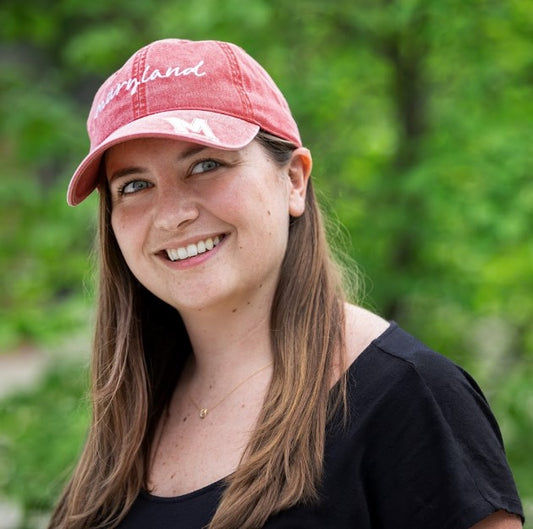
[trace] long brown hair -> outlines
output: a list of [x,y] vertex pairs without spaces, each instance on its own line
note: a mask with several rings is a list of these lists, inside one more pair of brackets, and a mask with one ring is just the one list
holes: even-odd
[[[227,487],[209,529],[259,529],[272,514],[301,502],[312,502],[318,498],[322,472],[326,425],[345,396],[344,378],[331,389],[333,369],[344,358],[344,298],[340,273],[330,254],[322,218],[312,186],[309,181],[304,215],[291,219],[288,245],[271,311],[271,339],[274,356],[273,376],[258,423],[252,435],[240,465],[227,481]],[[83,453],[52,517],[50,529],[112,528],[124,517],[145,483],[150,452],[156,426],[177,382],[182,365],[192,351],[185,328],[178,312],[146,290],[133,276],[124,261],[111,227],[111,204],[106,184],[100,185],[99,251],[99,293],[92,365],[92,421]],[[256,139],[281,167],[288,162],[295,146],[261,131]]]

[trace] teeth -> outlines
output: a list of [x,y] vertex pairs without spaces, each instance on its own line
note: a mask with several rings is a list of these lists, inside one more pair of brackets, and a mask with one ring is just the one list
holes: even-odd
[[200,241],[195,244],[190,244],[186,247],[181,247],[177,249],[167,249],[166,251],[169,259],[173,261],[179,260],[183,260],[211,250],[218,245],[221,239],[218,235],[214,238],[209,238],[205,240]]

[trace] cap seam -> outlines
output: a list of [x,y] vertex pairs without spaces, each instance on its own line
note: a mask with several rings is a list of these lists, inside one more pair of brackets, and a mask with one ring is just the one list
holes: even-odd
[[253,107],[251,103],[246,90],[243,85],[243,75],[237,59],[234,52],[228,44],[224,42],[219,42],[217,43],[228,59],[230,66],[233,80],[238,89],[242,105],[245,107],[246,112],[246,116],[239,116],[247,121],[251,119],[256,123]]
[[[148,106],[147,97],[147,88],[146,83],[140,87],[139,94],[139,99],[140,113],[142,116],[146,115],[147,110]],[[143,55],[142,62],[142,69],[144,73],[146,65],[148,52],[149,48],[148,47]]]

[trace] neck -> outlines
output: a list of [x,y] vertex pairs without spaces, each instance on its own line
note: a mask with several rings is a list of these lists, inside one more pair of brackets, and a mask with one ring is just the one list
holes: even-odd
[[252,303],[227,310],[203,311],[181,314],[191,342],[194,355],[191,364],[191,377],[200,380],[211,380],[215,378],[219,380],[226,377],[232,380],[237,379],[267,364],[272,361],[272,353],[270,339],[270,311],[267,304],[255,305]]

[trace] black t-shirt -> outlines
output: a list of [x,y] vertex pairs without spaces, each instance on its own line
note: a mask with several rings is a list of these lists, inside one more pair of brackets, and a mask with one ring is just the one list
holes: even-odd
[[[349,369],[349,422],[346,428],[334,422],[328,427],[320,502],[314,505],[299,505],[271,517],[263,529],[385,529],[410,528],[466,529],[497,510],[503,509],[523,516],[519,497],[506,459],[498,426],[480,389],[468,374],[444,357],[432,351],[393,323],[386,332],[368,346]],[[209,523],[224,489],[224,482],[220,481],[194,492],[175,498],[159,498],[142,491],[119,529],[200,529]]]

